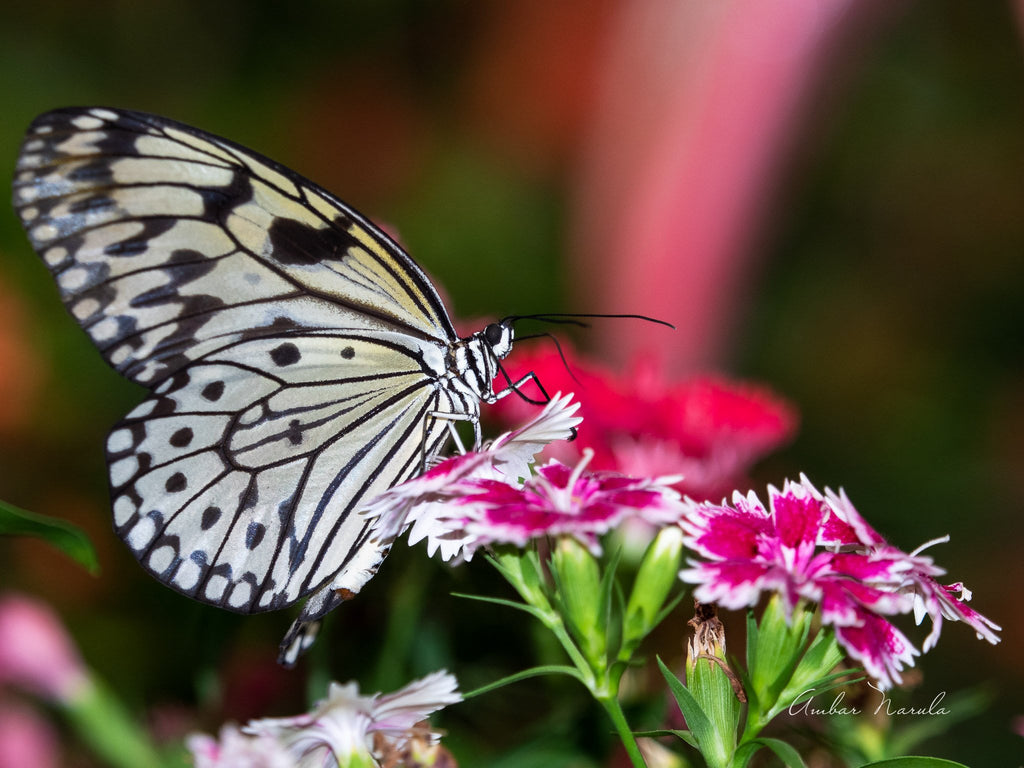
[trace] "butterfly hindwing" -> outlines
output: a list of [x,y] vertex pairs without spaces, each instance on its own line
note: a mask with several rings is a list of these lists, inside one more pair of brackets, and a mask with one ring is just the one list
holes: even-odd
[[58,110],[38,117],[27,133],[15,175],[14,203],[34,246],[54,274],[66,306],[117,370],[143,384],[152,384],[207,353],[247,337],[276,334],[287,329],[365,328],[372,330],[397,330],[447,342],[456,336],[438,296],[421,270],[401,249],[353,209],[301,176],[239,145],[167,119],[128,111],[93,108]]
[[430,416],[438,400],[416,357],[402,346],[402,338],[369,338],[335,333],[249,340],[203,358],[168,379],[112,432],[108,440],[115,527],[145,568],[170,586],[203,601],[246,612],[283,608],[345,572],[359,585],[383,557],[384,542],[370,541],[368,520],[357,514],[359,505],[420,468],[424,450],[436,450],[446,435],[446,425]]

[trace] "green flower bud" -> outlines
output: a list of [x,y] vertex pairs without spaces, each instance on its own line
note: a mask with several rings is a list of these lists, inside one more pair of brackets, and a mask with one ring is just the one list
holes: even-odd
[[701,742],[701,750],[709,765],[729,765],[732,756],[741,712],[741,703],[747,700],[739,680],[726,661],[726,647],[725,629],[713,605],[696,603],[695,616],[688,622],[695,632],[687,644],[687,686],[701,709],[708,717],[710,727]]
[[580,649],[588,661],[598,670],[606,665],[607,637],[607,610],[603,603],[601,571],[597,561],[587,548],[571,537],[563,537],[558,542],[551,556],[552,571],[558,591],[557,595],[563,616]]
[[627,604],[623,632],[623,652],[627,658],[656,624],[666,599],[677,580],[682,548],[683,536],[681,528],[673,525],[662,529],[648,547],[642,561]]

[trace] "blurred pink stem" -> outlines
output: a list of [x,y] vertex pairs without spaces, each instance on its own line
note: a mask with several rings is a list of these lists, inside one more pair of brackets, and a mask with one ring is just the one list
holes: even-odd
[[590,312],[641,312],[677,324],[674,334],[625,322],[603,324],[602,352],[619,364],[646,352],[665,362],[670,372],[688,371],[720,363],[751,272],[752,242],[776,183],[780,162],[801,121],[805,95],[818,78],[838,26],[847,27],[851,15],[874,9],[876,3],[847,0],[717,0],[713,2],[680,2],[676,0],[638,0],[624,3],[610,42],[597,109],[580,176],[573,239],[578,306]]
[[31,597],[15,593],[0,594],[0,683],[13,684],[49,700],[66,704],[70,703],[88,687],[88,678],[76,648],[56,613],[46,604]]

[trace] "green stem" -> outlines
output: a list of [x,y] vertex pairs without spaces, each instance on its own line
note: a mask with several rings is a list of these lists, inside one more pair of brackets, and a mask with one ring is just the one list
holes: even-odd
[[158,768],[161,764],[160,757],[144,729],[133,719],[119,699],[98,680],[89,680],[79,693],[64,703],[66,713],[82,740],[89,745],[95,754],[115,768]]
[[634,768],[646,768],[646,764],[632,731],[621,709],[617,695],[618,677],[611,681],[607,679],[607,670],[595,670],[588,662],[572,640],[560,616],[553,612],[547,615],[545,623],[556,636],[582,675],[584,683],[594,697],[603,707],[612,721],[626,751],[629,756]]
[[596,695],[596,684],[594,671],[591,666],[573,641],[560,616],[554,612],[546,614],[544,623],[559,641],[565,651],[581,674],[588,688]]
[[593,670],[572,639],[561,616],[547,600],[539,595],[535,589],[522,578],[521,573],[506,566],[498,568],[503,576],[510,582],[526,603],[535,609],[535,615],[555,636],[582,676],[589,690],[595,691]]
[[634,768],[646,768],[646,764],[632,731],[621,709],[617,696],[613,694],[600,696],[595,690],[594,696],[602,705],[615,726],[624,747],[631,761]]
[[581,675],[581,681],[605,710],[612,721],[634,768],[648,768],[618,701],[618,685],[621,672],[612,671],[610,679],[607,667],[596,668],[585,656],[571,637],[561,614],[538,588],[524,577],[520,561],[502,562],[496,560],[495,564],[504,577],[509,581],[526,603],[534,609],[533,613],[555,636]]

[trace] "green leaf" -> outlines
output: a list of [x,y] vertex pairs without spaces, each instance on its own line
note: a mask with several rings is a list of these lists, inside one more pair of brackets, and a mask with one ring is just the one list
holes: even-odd
[[667,736],[674,736],[678,738],[698,750],[698,745],[696,739],[690,731],[683,729],[659,729],[648,731],[638,731],[633,734],[638,738],[661,738]]
[[98,574],[99,566],[95,551],[85,533],[75,526],[65,521],[26,511],[0,500],[0,535],[29,536],[40,538],[56,548],[94,574]]
[[[821,629],[813,639],[795,669],[789,670],[791,674],[784,689],[778,694],[780,701],[790,696],[795,696],[809,689],[814,689],[836,675],[830,674],[844,658],[845,654],[839,645],[832,629]],[[845,674],[855,675],[857,670],[851,670]]]
[[715,734],[711,721],[692,694],[658,656],[657,661],[663,675],[686,721],[687,726],[699,745],[714,742]]
[[771,750],[789,768],[806,768],[806,765],[795,748],[783,741],[773,738],[758,738],[746,742],[737,750],[734,765],[745,766],[759,748],[765,747]]
[[614,594],[618,586],[616,576],[621,556],[621,550],[617,549],[612,555],[601,577],[599,597],[600,601],[599,608],[599,616],[600,626],[605,628],[606,635],[616,635],[621,636],[621,627],[615,632],[611,632],[610,624],[613,613],[612,607]]
[[522,611],[534,616],[543,622],[547,621],[547,614],[534,606],[507,599],[488,596],[476,595],[454,592],[452,596],[506,607]]
[[573,678],[585,684],[580,673],[576,668],[565,665],[546,665],[531,668],[500,679],[463,694],[464,699],[468,699],[525,679],[552,674],[562,674]]
[[874,762],[860,767],[863,768],[969,768],[958,762],[938,758],[910,756],[901,757]]

